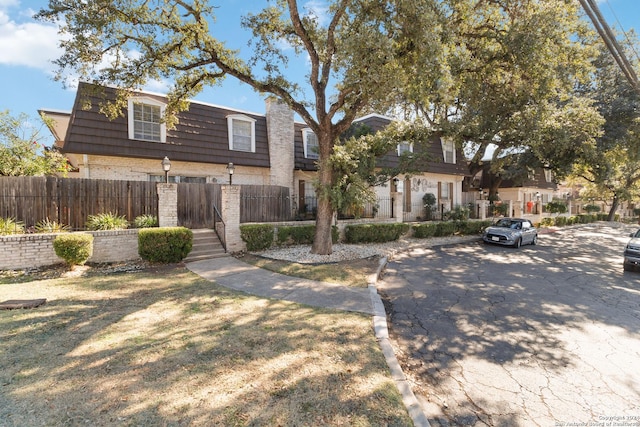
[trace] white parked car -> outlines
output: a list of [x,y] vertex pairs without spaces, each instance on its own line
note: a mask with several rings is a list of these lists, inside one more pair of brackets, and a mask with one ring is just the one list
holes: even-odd
[[518,248],[522,245],[529,244],[533,245],[537,244],[538,231],[528,219],[514,218],[503,218],[498,220],[495,224],[486,228],[483,233],[482,238],[485,243],[490,243],[511,246]]

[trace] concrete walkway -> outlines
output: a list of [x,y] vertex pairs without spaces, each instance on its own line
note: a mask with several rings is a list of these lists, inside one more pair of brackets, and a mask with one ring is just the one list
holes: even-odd
[[368,289],[347,287],[342,285],[291,277],[265,270],[243,262],[233,257],[224,257],[186,263],[187,268],[196,274],[225,287],[261,297],[279,299],[312,306],[362,313],[372,315],[374,331],[387,362],[393,379],[402,396],[405,405],[416,427],[431,427],[415,396],[395,356],[389,337],[384,307],[375,285],[378,277],[387,260],[383,259],[376,274],[371,276]]
[[322,307],[368,314],[374,314],[369,290],[364,288],[353,288],[337,284],[309,280],[288,276],[262,269],[241,261],[233,257],[223,257],[192,262],[185,264],[191,271],[205,278],[225,287],[262,297],[271,298],[299,303],[316,307]]

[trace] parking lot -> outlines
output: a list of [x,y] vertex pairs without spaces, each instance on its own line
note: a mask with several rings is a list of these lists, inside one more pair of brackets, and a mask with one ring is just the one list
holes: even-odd
[[446,425],[459,426],[487,425],[491,426],[640,425],[640,272],[623,272],[622,253],[630,232],[639,227],[607,223],[598,223],[564,228],[540,236],[538,245],[517,249],[476,242],[413,250],[396,256],[389,263],[379,284],[389,315],[389,329],[396,353],[432,426]]

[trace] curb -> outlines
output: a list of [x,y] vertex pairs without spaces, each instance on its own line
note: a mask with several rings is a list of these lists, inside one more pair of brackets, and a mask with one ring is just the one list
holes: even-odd
[[368,287],[370,291],[371,301],[374,313],[373,318],[373,326],[375,334],[384,355],[394,381],[398,389],[402,396],[403,401],[413,422],[415,427],[431,427],[417,399],[414,394],[406,377],[396,357],[389,338],[386,316],[386,312],[381,298],[377,291],[376,283],[382,270],[388,261],[386,257],[382,257],[377,272],[370,277]]

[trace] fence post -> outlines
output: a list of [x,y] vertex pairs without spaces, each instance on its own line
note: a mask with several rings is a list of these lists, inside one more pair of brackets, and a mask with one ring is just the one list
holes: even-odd
[[227,251],[232,253],[240,251],[245,249],[245,245],[241,238],[240,231],[240,194],[241,186],[235,185],[221,185],[221,217],[225,224],[225,238]]
[[393,217],[395,217],[396,221],[400,223],[403,222],[404,213],[403,198],[403,192],[393,192],[392,195],[392,209]]
[[480,219],[482,220],[486,220],[487,218],[487,207],[490,201],[486,200],[478,200],[475,202],[477,202],[480,212]]
[[177,184],[173,183],[157,183],[158,205],[158,219],[160,227],[174,227],[178,225],[177,193]]

